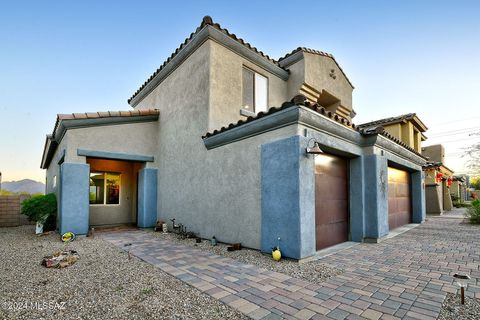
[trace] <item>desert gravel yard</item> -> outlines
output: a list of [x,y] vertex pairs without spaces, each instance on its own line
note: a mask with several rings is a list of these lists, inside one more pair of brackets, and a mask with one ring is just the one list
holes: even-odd
[[[43,236],[35,236],[33,225],[11,228],[0,228],[0,319],[190,319],[249,319],[239,312],[158,269],[134,257],[129,258],[128,254],[99,238],[81,238],[68,245],[61,243],[57,234],[51,234]],[[42,258],[62,249],[72,249],[78,251],[80,259],[75,265],[62,269],[48,269],[40,265]]]

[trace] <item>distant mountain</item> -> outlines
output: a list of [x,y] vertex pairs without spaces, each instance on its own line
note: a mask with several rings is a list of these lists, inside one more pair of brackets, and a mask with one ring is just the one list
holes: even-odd
[[1,185],[1,189],[6,190],[12,192],[23,192],[32,194],[36,193],[40,193],[44,194],[45,190],[45,184],[40,182],[35,181],[30,179],[22,179],[24,180],[14,181],[10,181],[2,182]]

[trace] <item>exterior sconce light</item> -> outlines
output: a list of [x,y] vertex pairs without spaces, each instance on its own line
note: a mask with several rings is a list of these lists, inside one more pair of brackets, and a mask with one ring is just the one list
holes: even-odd
[[[318,154],[322,154],[323,152],[321,149],[319,144],[315,139],[311,138],[308,142],[306,150],[307,155],[308,154],[314,154],[314,155]],[[313,142],[313,145],[310,143]]]
[[457,273],[452,276],[455,278],[456,278],[457,282],[461,289],[461,303],[462,305],[465,304],[465,295],[464,291],[467,286],[467,282],[472,278],[467,274],[459,274]]

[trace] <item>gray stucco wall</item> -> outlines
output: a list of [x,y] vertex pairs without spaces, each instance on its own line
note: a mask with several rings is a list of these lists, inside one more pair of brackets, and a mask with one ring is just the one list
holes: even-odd
[[154,121],[155,122],[133,123],[73,129],[68,130],[63,138],[62,142],[67,139],[67,144],[65,161],[74,162],[85,163],[85,157],[77,154],[78,149],[84,149],[100,151],[126,153],[130,154],[153,155],[156,153],[156,149],[158,136],[158,122]]
[[305,154],[306,137],[294,136],[262,145],[261,158],[261,204],[261,250],[268,253],[274,247],[279,245],[283,255],[292,258],[299,259],[313,255],[315,251],[315,204],[314,175],[313,164],[314,156]]
[[[234,111],[237,122],[240,117],[241,92],[220,92],[222,96],[213,97],[214,93],[223,88],[223,84],[219,83],[210,86],[212,74],[209,65],[211,49],[215,47],[215,54],[231,55],[227,49],[207,41],[144,99],[135,108],[156,108],[160,110],[160,117],[158,123],[158,144],[155,154],[156,160],[154,164],[158,169],[158,218],[165,221],[175,218],[177,223],[183,223],[187,228],[205,238],[216,236],[219,241],[241,241],[245,247],[260,248],[260,145],[265,142],[296,134],[296,127],[287,127],[280,130],[211,150],[207,150],[201,138],[209,129],[210,101],[215,101],[217,106],[221,103],[225,103],[224,107]],[[230,63],[215,66],[215,75],[222,70],[229,74]],[[220,112],[215,118],[224,125],[230,120]],[[236,59],[236,67],[241,77],[241,67],[244,60]],[[235,96],[235,99],[227,103],[228,95]],[[270,85],[276,83],[270,80]]]

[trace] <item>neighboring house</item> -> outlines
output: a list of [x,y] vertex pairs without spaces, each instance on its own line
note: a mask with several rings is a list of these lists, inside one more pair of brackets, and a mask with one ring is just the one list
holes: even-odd
[[415,149],[395,139],[381,128],[358,128],[353,125],[352,92],[353,86],[332,55],[301,47],[279,60],[274,60],[205,17],[200,26],[128,100],[134,111],[87,113],[58,116],[53,133],[47,136],[41,167],[47,169],[47,192],[56,192],[59,199],[59,231],[86,234],[90,225],[112,225],[122,223],[135,223],[140,227],[152,227],[157,219],[169,222],[172,217],[203,238],[215,237],[222,242],[241,242],[243,246],[268,251],[279,242],[283,255],[297,259],[313,255],[317,250],[347,241],[377,241],[387,235],[391,229],[412,222],[421,224],[426,216],[422,172],[426,159]]
[[426,140],[426,136],[424,134],[428,129],[423,122],[419,119],[415,113],[411,113],[403,115],[377,120],[371,122],[358,125],[359,128],[368,128],[382,126],[389,135],[390,138],[396,139],[407,146],[413,149],[418,153],[422,153],[421,143]]
[[464,203],[468,198],[468,187],[467,180],[468,182],[468,177],[463,175],[457,176],[459,175],[456,175],[452,177],[452,183],[450,187],[450,192],[452,197],[452,201],[454,199],[460,203]]
[[450,190],[450,188],[453,182],[453,174],[454,172],[445,165],[445,151],[442,145],[438,144],[422,148],[422,154],[430,160],[427,163],[424,167],[425,171],[425,183],[426,205],[426,210],[427,214],[441,215],[444,211],[448,211],[452,210],[453,206]]

